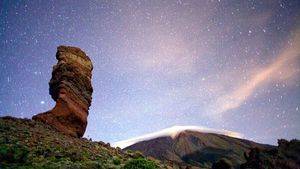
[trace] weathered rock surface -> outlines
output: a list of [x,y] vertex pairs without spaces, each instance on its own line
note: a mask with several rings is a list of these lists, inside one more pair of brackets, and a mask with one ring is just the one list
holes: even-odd
[[82,137],[85,131],[87,125],[87,121],[88,111],[91,104],[92,96],[93,89],[91,83],[92,71],[93,67],[90,58],[80,49],[75,47],[63,46],[58,46],[56,56],[58,62],[53,68],[52,77],[49,83],[49,93],[56,103],[55,107],[52,110],[33,116],[33,120],[41,121],[51,125],[60,131],[68,135],[76,137]]

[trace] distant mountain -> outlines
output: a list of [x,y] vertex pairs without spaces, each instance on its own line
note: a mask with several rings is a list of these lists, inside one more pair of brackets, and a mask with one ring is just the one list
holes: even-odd
[[123,149],[126,150],[139,151],[143,153],[144,155],[153,157],[166,162],[174,166],[186,166],[204,168],[211,168],[214,163],[216,163],[222,159],[227,161],[232,166],[238,169],[241,164],[247,162],[244,156],[244,152],[249,152],[251,149],[256,147],[262,150],[272,149],[274,146],[267,145],[261,144],[246,140],[232,137],[226,136],[233,132],[225,132],[212,133],[203,132],[203,130],[195,130],[195,127],[189,129],[187,126],[184,131],[182,126],[177,132],[173,129],[172,134],[168,135],[162,135],[158,137],[149,139],[148,137],[143,141],[139,138],[140,141],[129,146]]

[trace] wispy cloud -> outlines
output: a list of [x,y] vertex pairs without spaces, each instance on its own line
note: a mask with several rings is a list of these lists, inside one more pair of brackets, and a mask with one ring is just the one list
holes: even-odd
[[222,113],[238,107],[244,103],[253,93],[257,88],[267,83],[284,80],[288,79],[296,75],[298,69],[292,69],[291,64],[300,58],[300,31],[297,31],[294,37],[291,42],[287,43],[273,62],[269,65],[263,68],[259,69],[253,73],[249,81],[240,85],[233,91],[221,96],[217,99],[215,107],[217,108],[216,113]]

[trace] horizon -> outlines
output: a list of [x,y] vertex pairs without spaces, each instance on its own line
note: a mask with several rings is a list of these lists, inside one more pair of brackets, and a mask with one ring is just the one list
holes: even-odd
[[55,103],[49,94],[49,81],[51,77],[52,67],[56,62],[55,53],[58,45],[76,46],[83,50],[93,61],[92,83],[94,89],[92,104],[89,111],[88,124],[84,137],[113,143],[134,138],[175,126],[197,126],[218,131],[224,130],[239,133],[246,139],[261,143],[276,145],[278,139],[300,139],[300,21],[300,1],[221,1],[179,1],[82,1],[64,2],[57,1],[37,2],[0,1],[0,32],[0,116],[13,116],[23,118],[30,118],[34,115],[49,110]]

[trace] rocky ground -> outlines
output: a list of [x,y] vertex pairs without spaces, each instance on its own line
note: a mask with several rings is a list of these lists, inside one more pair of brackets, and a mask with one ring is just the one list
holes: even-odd
[[295,139],[290,141],[284,140],[285,139],[281,139],[279,140],[278,141],[278,146],[268,150],[262,150],[258,148],[253,148],[249,153],[244,155],[247,162],[241,165],[240,169],[268,169],[300,169],[300,141]]
[[92,168],[115,169],[122,169],[120,168],[128,169],[139,168],[143,169],[164,168],[168,167],[161,165],[159,161],[147,159],[140,152],[124,152],[118,148],[113,148],[108,144],[101,142],[97,142],[85,139],[86,138],[76,138],[65,135],[57,131],[50,126],[42,123],[27,119],[20,119],[9,117],[2,117],[0,120],[0,168],[40,168],[53,169],[57,168],[61,169],[68,168],[72,169],[81,168],[94,169]]

